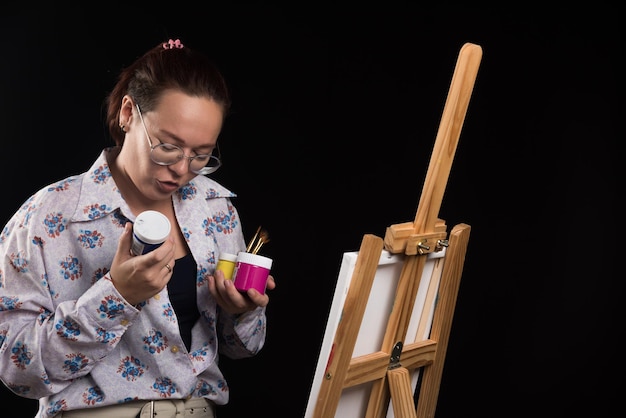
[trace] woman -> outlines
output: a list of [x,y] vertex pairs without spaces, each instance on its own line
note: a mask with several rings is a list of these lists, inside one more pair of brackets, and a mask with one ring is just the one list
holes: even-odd
[[[172,416],[214,417],[215,406],[228,403],[228,385],[218,366],[219,353],[234,359],[254,356],[264,345],[268,296],[252,289],[241,293],[215,267],[219,254],[246,250],[240,219],[230,199],[234,194],[206,176],[220,167],[218,138],[231,101],[223,77],[206,56],[183,45],[179,40],[170,40],[148,51],[123,71],[107,100],[107,125],[115,146],[105,149],[87,172],[55,183],[38,191],[13,215],[0,236],[0,377],[6,386],[20,396],[39,400],[38,418],[120,417]],[[131,252],[133,220],[146,209],[164,213],[171,225],[171,234],[163,244],[147,254],[135,255]],[[274,279],[270,275],[266,289],[275,289]]]

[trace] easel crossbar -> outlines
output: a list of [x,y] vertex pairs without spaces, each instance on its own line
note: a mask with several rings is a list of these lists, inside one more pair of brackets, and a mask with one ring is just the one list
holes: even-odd
[[[381,351],[352,358],[343,386],[345,388],[365,383],[384,378],[387,371],[385,367],[389,364],[390,354],[382,351]],[[435,355],[437,343],[432,340],[424,340],[418,342],[406,345],[402,351],[400,360],[402,367],[409,369],[420,367],[431,364]]]

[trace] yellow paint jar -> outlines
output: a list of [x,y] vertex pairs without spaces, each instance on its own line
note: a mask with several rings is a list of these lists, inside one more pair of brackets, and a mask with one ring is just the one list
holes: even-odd
[[220,253],[220,254],[216,268],[216,270],[219,270],[223,272],[225,278],[229,280],[232,279],[233,273],[237,260],[237,256],[233,254],[227,253]]

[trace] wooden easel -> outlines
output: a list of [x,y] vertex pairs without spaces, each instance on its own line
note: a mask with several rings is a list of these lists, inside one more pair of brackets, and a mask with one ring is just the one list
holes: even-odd
[[[467,42],[460,50],[414,221],[388,227],[384,239],[370,234],[364,235],[359,251],[355,268],[343,308],[342,317],[335,333],[333,353],[326,366],[325,377],[320,386],[313,418],[334,418],[343,389],[365,383],[372,383],[365,418],[382,418],[386,416],[391,399],[394,415],[398,418],[430,418],[434,417],[448,341],[471,227],[465,224],[455,225],[448,239],[445,224],[438,216],[455,152],[482,56],[482,48]],[[356,357],[352,356],[380,257],[383,248],[393,254],[405,253],[405,257],[380,351]],[[427,254],[446,248],[445,262],[438,287],[431,295],[437,300],[433,315],[429,338],[406,342],[407,330]],[[416,407],[410,374],[421,368],[421,381]]]

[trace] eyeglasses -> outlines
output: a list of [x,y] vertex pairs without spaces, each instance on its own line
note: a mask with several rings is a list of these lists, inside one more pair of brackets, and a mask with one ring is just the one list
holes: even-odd
[[[184,155],[184,150],[177,145],[165,143],[159,143],[153,146],[149,135],[140,109],[137,103],[136,107],[145,132],[150,149],[150,156],[152,161],[158,165],[167,166],[175,164],[184,158],[189,159],[189,170],[196,174],[203,175],[207,175],[216,171],[221,165],[221,157],[208,154],[202,154],[191,157]],[[216,145],[217,153],[221,156],[219,149],[219,145]]]

